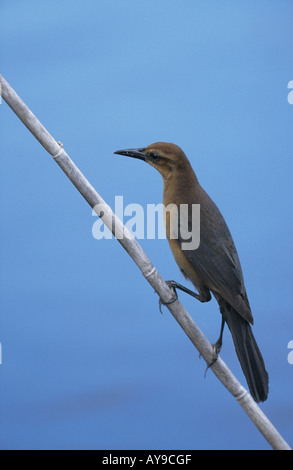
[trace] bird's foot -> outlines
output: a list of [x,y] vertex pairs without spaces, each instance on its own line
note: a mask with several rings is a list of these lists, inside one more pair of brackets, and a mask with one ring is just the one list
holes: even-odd
[[215,344],[212,344],[213,352],[213,358],[211,362],[207,365],[205,372],[204,377],[206,377],[207,372],[210,367],[216,362],[220,353],[222,346],[222,341],[220,337]]
[[167,302],[163,302],[160,297],[159,302],[159,306],[160,312],[162,315],[162,305],[166,306],[167,305],[174,303],[178,298],[177,291],[176,293],[175,287],[177,287],[173,285],[173,283],[175,281],[166,281],[166,283],[174,293],[174,297],[171,301]]
[[173,290],[175,295],[174,299],[169,302],[165,303],[160,299],[159,301],[159,305],[160,311],[162,314],[161,306],[170,304],[174,302],[178,299],[178,295],[177,294],[176,289],[178,289],[194,297],[198,300],[200,300],[200,298],[199,294],[196,293],[182,285],[177,282],[173,280],[169,280],[171,281],[165,281],[168,286]]

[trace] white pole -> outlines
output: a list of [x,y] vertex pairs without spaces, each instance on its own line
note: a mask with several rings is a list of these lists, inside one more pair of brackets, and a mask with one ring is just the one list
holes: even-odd
[[[128,253],[164,303],[170,302],[173,298],[173,293],[160,275],[136,240],[92,186],[73,162],[63,148],[53,138],[2,76],[0,74],[0,88],[3,98],[10,107],[46,150],[50,153],[57,163],[93,209],[97,206],[96,211],[99,217],[103,211],[102,220],[117,238],[119,242]],[[245,388],[239,382],[225,364],[220,356],[211,368],[217,377],[235,398],[274,450],[291,450],[290,447],[262,411]],[[205,360],[209,364],[213,357],[213,350],[211,345],[181,304],[178,299],[176,301],[167,305],[169,310]]]

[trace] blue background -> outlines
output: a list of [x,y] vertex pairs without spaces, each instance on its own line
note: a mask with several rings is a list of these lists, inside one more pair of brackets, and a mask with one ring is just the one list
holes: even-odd
[[[190,159],[200,182],[222,210],[236,243],[255,320],[254,331],[270,374],[270,396],[261,407],[288,442],[293,443],[293,366],[288,363],[288,342],[293,339],[292,276],[292,142],[293,106],[288,103],[288,83],[292,78],[293,5],[291,1],[231,1],[153,0],[1,1],[1,73],[56,139],[62,141],[67,152],[105,200],[114,207],[115,195],[124,195],[124,203],[161,203],[162,183],[160,175],[143,162],[112,155],[116,149],[148,145],[157,141],[173,142],[181,146]],[[47,153],[3,101],[1,105],[0,212],[0,290],[2,363],[1,367],[0,436],[1,449],[269,449],[267,442],[211,371],[204,380],[205,364],[166,308],[160,316],[157,296],[116,240],[95,240],[92,235],[93,218],[91,209]],[[200,304],[182,292],[179,298],[212,343],[218,337],[220,317],[216,301]],[[165,239],[139,241],[163,277],[183,281]],[[227,329],[221,355],[238,378],[246,385]]]

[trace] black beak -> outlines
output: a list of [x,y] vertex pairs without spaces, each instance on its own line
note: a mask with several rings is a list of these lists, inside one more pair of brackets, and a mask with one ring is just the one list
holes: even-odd
[[136,148],[132,149],[128,149],[115,151],[114,154],[117,154],[131,157],[143,160],[144,161],[146,161],[147,158],[145,154],[143,153],[144,149],[144,148]]

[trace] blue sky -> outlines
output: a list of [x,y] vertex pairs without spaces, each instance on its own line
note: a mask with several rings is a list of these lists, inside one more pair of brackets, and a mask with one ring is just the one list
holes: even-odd
[[[162,177],[146,164],[112,154],[117,149],[144,146],[157,141],[173,142],[184,148],[201,183],[223,212],[238,249],[255,322],[254,329],[270,375],[270,399],[260,406],[291,445],[293,440],[293,411],[292,402],[293,366],[288,363],[288,342],[293,339],[292,276],[292,141],[293,105],[288,104],[288,82],[293,79],[292,54],[292,2],[252,1],[98,1],[1,1],[1,73],[56,139],[62,141],[67,152],[104,199],[113,207],[116,195],[123,195],[125,203],[156,204],[162,201]],[[268,449],[268,444],[210,371],[204,380],[204,362],[166,309],[160,316],[157,298],[135,265],[115,240],[96,240],[92,235],[93,216],[89,207],[48,154],[20,122],[4,102],[0,108],[1,129],[0,158],[0,253],[1,363],[0,444],[3,449],[79,448],[112,449]],[[182,293],[179,298],[212,343],[218,337],[220,317],[216,301],[202,305]],[[164,278],[183,281],[166,240],[140,240],[145,251]],[[246,385],[227,330],[221,355],[241,382]]]

